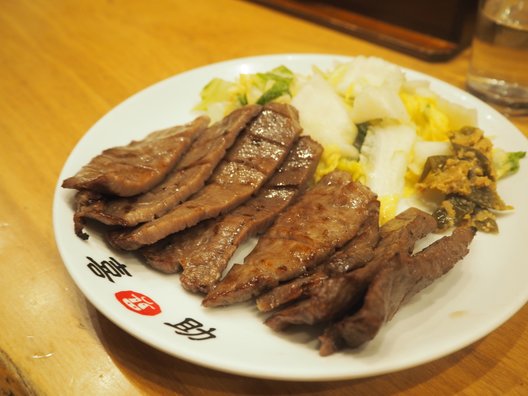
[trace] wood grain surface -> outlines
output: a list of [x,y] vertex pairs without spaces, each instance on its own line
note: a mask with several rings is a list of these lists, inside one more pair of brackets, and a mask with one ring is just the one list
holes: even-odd
[[[506,323],[481,340],[447,357],[410,369],[377,377],[346,381],[312,383],[269,381],[229,375],[190,364],[153,349],[125,333],[100,314],[88,303],[67,274],[55,245],[51,217],[52,198],[61,167],[75,144],[98,119],[130,95],[160,80],[192,68],[231,58],[276,53],[321,53],[374,55],[432,75],[463,88],[469,55],[467,51],[447,63],[427,63],[355,38],[248,2],[227,0],[85,0],[0,0],[0,296],[0,394],[71,395],[250,395],[255,394],[334,395],[453,394],[476,395],[528,394],[528,306],[522,309]],[[528,118],[511,120],[528,136]]]

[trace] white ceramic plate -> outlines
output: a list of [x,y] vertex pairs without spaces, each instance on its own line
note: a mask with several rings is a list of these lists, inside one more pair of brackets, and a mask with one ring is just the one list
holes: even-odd
[[[142,138],[150,131],[191,120],[195,116],[191,108],[198,102],[200,89],[213,77],[234,78],[239,74],[265,71],[283,64],[296,72],[308,73],[313,65],[328,69],[337,61],[347,61],[347,56],[309,55],[278,55],[240,59],[214,64],[186,72],[158,83],[129,98],[97,122],[79,142],[64,165],[56,187],[53,218],[56,241],[64,262],[73,279],[89,301],[108,318],[127,332],[148,344],[178,358],[222,371],[263,378],[314,381],[345,379],[370,376],[395,371],[425,363],[456,351],[485,336],[511,317],[528,299],[528,266],[524,257],[528,222],[528,162],[524,160],[519,173],[500,182],[499,191],[506,202],[515,206],[516,211],[499,217],[500,235],[478,234],[471,246],[471,253],[451,271],[417,296],[399,311],[391,322],[387,324],[372,342],[358,350],[347,350],[328,357],[319,357],[315,335],[298,332],[283,334],[275,333],[262,323],[264,318],[251,303],[217,309],[202,308],[200,296],[189,294],[182,289],[177,275],[164,275],[147,268],[131,254],[111,250],[93,229],[87,229],[91,236],[87,242],[77,238],[73,231],[73,191],[60,188],[61,180],[74,174],[93,157],[108,147],[126,144],[131,140]],[[434,91],[449,100],[477,110],[479,124],[493,139],[497,146],[510,151],[528,150],[527,140],[507,119],[468,93],[426,75],[405,69],[408,79],[429,80]],[[234,259],[239,262],[251,247],[250,242],[239,251]]]

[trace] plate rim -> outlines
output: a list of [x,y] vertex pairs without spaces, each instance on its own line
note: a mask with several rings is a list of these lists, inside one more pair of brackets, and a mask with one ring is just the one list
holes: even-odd
[[[102,123],[118,109],[124,108],[129,103],[156,86],[162,86],[172,79],[184,77],[192,73],[209,69],[229,66],[247,62],[260,63],[264,60],[267,62],[288,60],[296,62],[312,59],[323,59],[329,62],[339,60],[350,60],[356,57],[347,55],[309,53],[260,55],[224,60],[184,71],[159,81],[144,88],[128,97],[108,111],[87,130],[77,142],[64,163],[58,177],[54,193],[53,204],[53,227],[56,244],[63,263],[75,284],[81,291],[86,299],[109,320],[124,331],[154,348],[180,359],[212,369],[248,377],[281,380],[322,381],[362,378],[399,371],[425,364],[451,354],[477,341],[493,331],[503,324],[525,305],[528,300],[528,291],[523,302],[514,307],[510,306],[510,312],[503,314],[501,318],[496,320],[491,330],[485,331],[476,338],[470,337],[459,345],[419,362],[410,362],[397,368],[387,368],[360,374],[356,376],[350,373],[319,377],[308,377],[301,375],[284,374],[268,372],[250,372],[241,370],[234,365],[220,366],[212,360],[203,361],[194,356],[184,356],[169,351],[147,337],[124,328],[122,321],[117,320],[112,310],[103,305],[99,304],[97,299],[91,298],[93,292],[86,288],[84,283],[79,280],[68,264],[68,259],[63,247],[60,242],[60,234],[58,214],[63,204],[61,197],[64,191],[61,187],[61,183],[68,165],[74,155],[89,137],[92,130]],[[480,102],[480,107],[484,107],[484,112],[498,118],[500,121],[509,123],[518,133],[523,134],[509,120],[490,106],[474,96],[458,87],[430,75],[395,64],[390,61],[406,73],[410,72],[413,76],[430,82],[434,85],[440,86],[450,90],[456,90],[457,94]],[[136,319],[131,317],[132,322]],[[311,64],[315,62],[310,60]]]

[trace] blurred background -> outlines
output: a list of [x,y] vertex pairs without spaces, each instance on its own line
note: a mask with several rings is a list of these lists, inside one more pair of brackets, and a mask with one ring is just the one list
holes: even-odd
[[452,0],[434,1],[412,0],[338,0],[316,1],[284,0],[252,0],[255,2],[333,28],[428,61],[442,61],[450,59],[470,44],[474,28],[478,5],[478,0]]

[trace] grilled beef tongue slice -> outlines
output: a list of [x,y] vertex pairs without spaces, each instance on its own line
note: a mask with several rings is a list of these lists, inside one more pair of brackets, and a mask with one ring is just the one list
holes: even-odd
[[74,176],[66,179],[62,182],[62,187],[80,190],[89,190],[112,195],[127,197],[142,193],[149,190],[162,181],[192,143],[205,129],[210,121],[207,116],[201,116],[187,124],[153,132],[141,141],[133,141],[128,145],[107,149],[95,157]]
[[358,347],[374,338],[383,324],[390,320],[395,314],[400,306],[421,290],[446,273],[469,252],[468,247],[472,240],[475,233],[474,229],[470,227],[461,227],[454,230],[451,235],[438,240],[414,256],[403,255],[399,254],[387,263],[376,275],[370,284],[366,293],[362,307],[355,313],[329,326],[320,337],[320,355],[325,356],[330,355],[345,346],[352,348]]
[[245,259],[243,265],[235,264],[228,273],[206,297],[202,304],[206,306],[226,305],[247,300],[278,285],[280,281],[285,281],[304,274],[332,254],[356,235],[368,215],[369,203],[377,198],[366,186],[353,181],[349,173],[338,171],[334,171],[323,178],[313,187],[300,197],[298,201],[281,213],[275,222],[260,238],[256,246]]
[[104,196],[100,193],[88,190],[81,190],[76,193],[75,198],[75,209],[73,218],[75,234],[81,239],[86,240],[90,237],[88,233],[84,232],[84,227],[86,222],[83,213],[85,207],[93,207],[102,205],[103,200]]
[[126,250],[135,250],[143,246],[152,244],[174,233],[192,226],[203,220],[215,217],[231,210],[251,197],[273,174],[282,163],[301,132],[297,110],[290,105],[273,103],[265,106],[263,110],[245,129],[216,168],[205,186],[186,201],[175,207],[161,217],[130,230],[116,230],[107,234],[108,241],[114,246]]
[[307,136],[303,136],[297,142],[282,165],[272,178],[264,185],[257,195],[224,216],[201,223],[194,227],[169,237],[170,241],[160,247],[156,244],[145,247],[140,252],[151,266],[164,272],[176,272],[183,266],[183,272],[180,279],[184,288],[193,292],[207,293],[211,287],[219,280],[228,263],[238,246],[250,237],[265,231],[281,211],[300,193],[305,190],[308,183],[312,178],[322,152],[322,146]]
[[369,203],[369,213],[367,218],[357,235],[341,249],[339,250],[326,261],[314,268],[313,272],[282,284],[263,294],[257,298],[257,308],[263,312],[267,312],[308,295],[310,289],[323,280],[335,274],[348,272],[364,266],[367,262],[371,260],[374,254],[374,250],[379,240],[379,201],[376,200]]
[[313,324],[332,320],[343,315],[355,307],[361,300],[370,283],[374,277],[386,263],[400,253],[408,255],[412,253],[415,242],[436,229],[436,222],[432,216],[427,213],[411,207],[383,225],[380,230],[380,240],[374,252],[373,258],[361,268],[340,275],[327,278],[316,284],[305,293],[310,297],[274,313],[264,323],[276,331],[281,330],[291,325],[304,324]]
[[235,139],[250,121],[260,113],[262,107],[258,105],[247,105],[234,111],[216,123],[209,127],[196,139],[173,169],[162,182],[152,189],[138,196],[122,198],[100,196],[98,200],[92,199],[87,203],[85,197],[80,196],[78,200],[85,203],[77,206],[76,218],[80,220],[85,217],[94,219],[108,225],[132,226],[158,218],[183,201],[202,187]]

